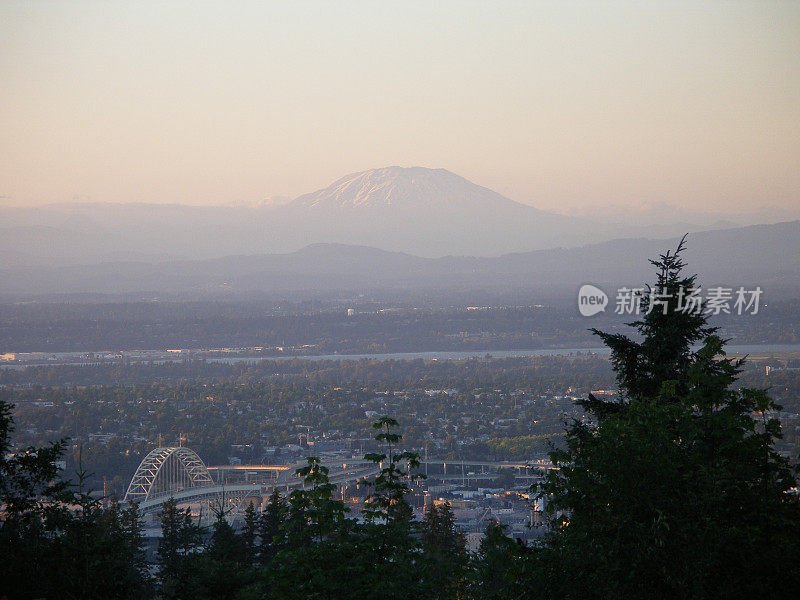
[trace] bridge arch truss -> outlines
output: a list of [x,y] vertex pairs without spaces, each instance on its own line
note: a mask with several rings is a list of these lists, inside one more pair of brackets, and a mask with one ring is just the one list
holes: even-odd
[[181,491],[199,487],[209,487],[214,485],[214,481],[204,463],[194,451],[185,447],[160,447],[153,450],[142,460],[131,481],[124,498],[124,502],[135,502],[140,504],[162,496],[173,495]]

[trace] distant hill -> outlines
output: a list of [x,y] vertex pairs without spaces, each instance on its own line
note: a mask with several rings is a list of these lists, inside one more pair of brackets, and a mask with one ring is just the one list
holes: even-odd
[[[616,240],[567,249],[555,249],[509,254],[493,258],[455,257],[427,258],[368,247],[336,244],[314,244],[293,253],[226,257],[206,260],[154,262],[121,262],[87,266],[7,269],[0,271],[0,296],[64,293],[95,293],[116,294],[136,292],[176,293],[206,295],[251,292],[418,289],[423,290],[523,289],[576,290],[584,282],[608,285],[637,285],[652,278],[647,260],[677,246],[677,238],[655,240],[639,238]],[[691,269],[699,273],[705,286],[727,284],[800,290],[800,220],[786,223],[695,233],[690,236],[685,257]]]

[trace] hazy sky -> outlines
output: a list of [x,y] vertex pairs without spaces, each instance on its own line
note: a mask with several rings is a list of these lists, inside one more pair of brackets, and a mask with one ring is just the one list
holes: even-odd
[[346,173],[387,165],[443,167],[522,202],[559,210],[593,204],[633,204],[664,201],[684,207],[736,210],[763,205],[800,206],[800,2],[586,2],[274,2],[4,2],[0,3],[0,194],[2,203],[18,205],[72,200],[201,203],[255,202],[271,195],[297,195],[323,187]]

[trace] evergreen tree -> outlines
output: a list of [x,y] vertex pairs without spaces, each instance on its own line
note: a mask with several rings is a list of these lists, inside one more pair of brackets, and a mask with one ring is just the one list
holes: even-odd
[[148,597],[150,584],[144,560],[143,543],[136,507],[124,510],[112,499],[109,509],[101,507],[101,500],[92,496],[83,486],[86,476],[82,469],[78,473],[78,489],[60,478],[56,462],[63,455],[64,441],[42,448],[27,448],[11,453],[10,433],[14,430],[10,405],[0,400],[0,558],[0,594],[15,599],[50,597],[95,599],[114,598],[134,599]]
[[434,504],[428,508],[421,526],[423,551],[425,560],[423,570],[426,585],[435,598],[458,597],[464,585],[468,562],[464,534],[456,528],[453,512],[448,501],[438,506]]
[[44,578],[48,585],[42,588],[42,596],[104,600],[109,598],[128,599],[148,598],[151,592],[151,584],[144,556],[138,513],[135,507],[123,511],[114,499],[108,508],[102,508],[100,500],[92,497],[88,493],[80,492],[76,495],[73,506],[78,507],[75,515],[67,521],[62,532],[52,540],[50,576]]
[[[382,467],[378,475],[367,483],[373,490],[365,501],[364,517],[369,521],[382,520],[389,524],[409,523],[413,512],[405,497],[410,491],[410,481],[425,477],[420,474],[411,475],[411,470],[419,467],[419,453],[405,451],[398,452],[394,449],[402,439],[402,435],[393,431],[399,426],[397,420],[384,416],[373,424],[373,428],[380,431],[375,437],[376,441],[385,443],[386,449],[385,453],[367,453],[364,458]],[[401,466],[406,463],[406,472]]]
[[251,501],[245,509],[244,518],[244,522],[242,532],[242,539],[244,543],[246,554],[247,564],[254,565],[256,561],[257,549],[257,539],[259,524],[259,519],[255,509],[254,505]]
[[530,596],[530,588],[533,583],[530,578],[529,560],[531,556],[531,550],[520,541],[513,540],[506,534],[504,526],[493,520],[488,525],[477,555],[473,557],[470,574],[471,578],[467,597],[485,600],[509,600]]
[[243,536],[237,534],[226,518],[226,511],[217,508],[215,521],[211,529],[211,535],[206,548],[202,553],[196,553],[185,557],[179,583],[175,589],[180,591],[181,597],[197,600],[237,600],[259,596],[259,586],[255,570],[248,558],[247,546]]
[[365,454],[365,459],[374,462],[380,469],[378,475],[366,482],[372,489],[365,502],[362,513],[366,521],[362,529],[362,557],[370,561],[373,570],[365,580],[369,597],[386,599],[429,596],[431,592],[423,573],[425,562],[417,533],[418,523],[413,521],[413,510],[405,497],[411,492],[411,482],[424,476],[413,472],[419,465],[419,454],[412,452],[396,450],[403,436],[395,431],[399,426],[398,421],[385,415],[372,424],[377,432],[375,440],[384,444],[385,452]]
[[11,437],[14,427],[12,415],[12,405],[0,400],[0,508],[0,588],[0,594],[22,598],[33,597],[39,590],[44,582],[42,577],[48,570],[48,555],[51,551],[51,539],[70,517],[63,505],[71,499],[67,484],[58,481],[58,470],[56,463],[64,453],[64,441],[42,448],[26,448],[13,452]]
[[297,475],[302,478],[307,489],[293,490],[289,497],[289,514],[284,526],[289,544],[295,546],[301,546],[313,541],[323,541],[337,532],[337,527],[344,522],[347,510],[343,502],[333,498],[337,486],[329,481],[329,469],[321,464],[317,457],[308,457],[306,466],[296,470]]
[[185,594],[187,560],[202,549],[202,532],[200,526],[194,523],[189,509],[180,510],[174,498],[170,497],[162,506],[161,513],[161,523],[162,535],[158,543],[157,553],[160,570],[160,576],[165,597],[170,598],[183,598],[190,597]]
[[438,509],[435,503],[432,504],[426,509],[423,521],[421,526],[423,542],[432,547],[436,538],[436,531],[438,528]]
[[284,547],[285,543],[284,527],[282,525],[288,510],[288,505],[277,489],[274,489],[268,500],[267,506],[258,523],[259,552],[259,563],[263,566],[269,566],[276,553]]
[[[667,253],[652,263],[657,267],[657,282],[642,299],[643,317],[632,324],[641,341],[596,331],[611,350],[621,395],[616,401],[601,401],[591,395],[582,404],[594,421],[576,421],[568,428],[567,449],[550,454],[559,471],[551,473],[543,491],[552,496],[548,508],[556,519],[556,530],[536,556],[530,576],[546,579],[548,595],[557,598],[708,598],[753,597],[793,598],[800,592],[800,504],[791,489],[796,486],[795,472],[787,460],[774,451],[773,443],[780,435],[780,424],[773,416],[779,408],[760,390],[736,389],[734,384],[742,362],[726,359],[722,342],[701,311],[684,310],[686,297],[695,286],[695,276],[683,276],[682,242],[675,253]],[[692,346],[702,340],[702,348]]]
[[463,534],[456,528],[452,508],[449,502],[444,502],[437,507],[435,504],[430,506],[426,512],[422,525],[422,538],[426,548],[444,555],[459,553],[465,551],[465,542]]
[[119,522],[122,534],[127,541],[129,566],[134,571],[142,574],[143,581],[142,585],[150,592],[152,583],[147,560],[141,515],[137,503],[132,503],[122,509],[115,496],[111,498],[111,510],[119,512]]
[[212,532],[208,547],[204,553],[208,557],[215,561],[222,563],[228,563],[238,565],[245,565],[248,561],[248,554],[246,542],[244,537],[236,533],[233,528],[227,520],[225,511],[219,510],[216,515],[216,519],[212,527]]
[[293,491],[289,498],[288,516],[282,525],[288,544],[277,553],[272,564],[269,591],[275,597],[288,599],[357,597],[367,600],[433,597],[430,587],[424,587],[422,549],[414,534],[413,512],[405,497],[409,490],[409,473],[401,466],[406,463],[411,470],[420,464],[415,454],[394,450],[401,436],[393,431],[397,423],[385,416],[374,425],[381,432],[375,437],[387,446],[386,454],[369,454],[366,458],[380,465],[380,473],[370,482],[372,490],[363,512],[366,521],[361,524],[345,517],[345,505],[335,497],[336,487],[328,480],[328,470],[314,458],[309,458],[307,466],[297,472],[305,478],[306,489]]
[[294,490],[289,497],[288,517],[280,524],[287,541],[286,546],[275,555],[270,568],[270,594],[282,599],[339,598],[347,596],[361,597],[358,577],[353,575],[352,569],[358,565],[358,541],[353,535],[355,523],[346,517],[347,510],[342,501],[334,498],[336,486],[329,481],[327,468],[321,465],[318,458],[309,456],[307,466],[297,470],[297,474],[303,477],[306,489]]

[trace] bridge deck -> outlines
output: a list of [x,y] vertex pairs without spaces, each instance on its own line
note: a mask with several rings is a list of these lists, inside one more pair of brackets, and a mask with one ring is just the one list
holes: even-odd
[[179,503],[184,503],[227,495],[233,497],[251,494],[260,495],[264,487],[259,484],[243,484],[245,485],[213,486],[199,486],[163,494],[141,503],[139,507],[142,512],[147,512],[155,509],[171,498],[173,498]]

